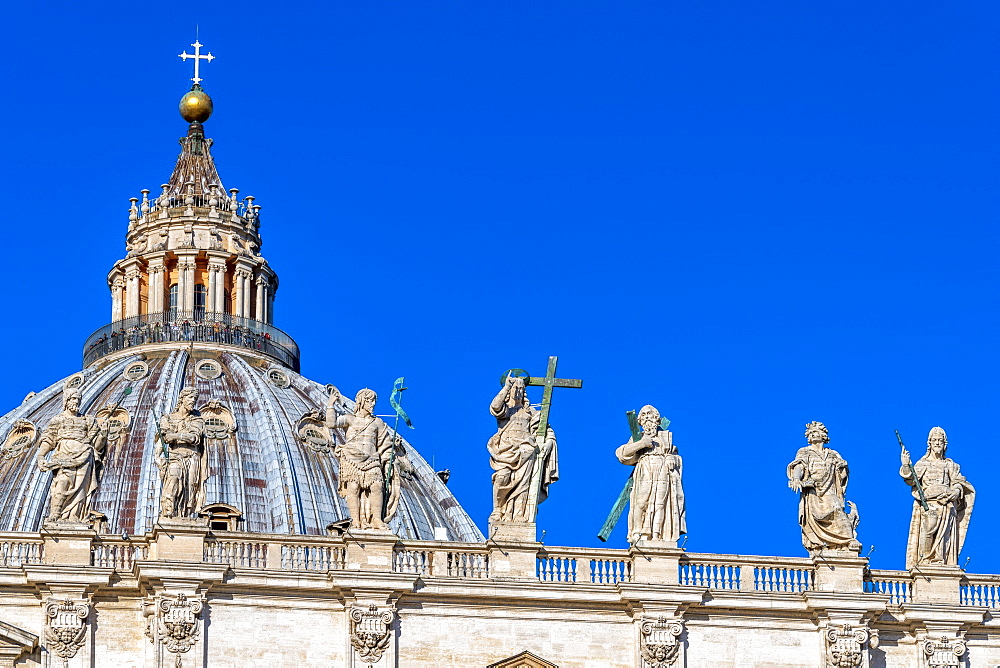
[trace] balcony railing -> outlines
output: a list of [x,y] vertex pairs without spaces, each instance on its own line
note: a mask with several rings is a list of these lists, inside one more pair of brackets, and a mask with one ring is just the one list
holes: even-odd
[[297,372],[299,368],[299,348],[291,337],[282,331],[263,322],[224,313],[168,311],[134,316],[105,325],[90,335],[84,345],[83,366],[88,366],[101,357],[136,346],[170,342],[202,342],[223,344],[245,348],[274,358]]

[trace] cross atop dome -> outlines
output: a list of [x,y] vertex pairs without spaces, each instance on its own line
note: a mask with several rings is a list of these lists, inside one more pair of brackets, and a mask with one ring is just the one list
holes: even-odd
[[195,51],[193,55],[186,53],[186,48],[183,53],[178,55],[185,61],[189,59],[194,59],[194,75],[191,79],[195,86],[199,86],[202,79],[199,75],[199,67],[201,59],[209,62],[215,58],[209,51],[207,54],[200,54],[200,48],[203,46],[197,38],[195,43],[191,44]]

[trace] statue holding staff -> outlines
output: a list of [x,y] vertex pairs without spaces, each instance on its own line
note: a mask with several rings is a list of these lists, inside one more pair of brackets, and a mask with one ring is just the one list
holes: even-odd
[[[42,432],[37,458],[38,467],[42,471],[51,471],[53,475],[50,491],[50,504],[46,521],[80,523],[86,522],[91,498],[98,488],[102,464],[102,459],[106,442],[96,419],[79,413],[83,393],[77,388],[66,388],[63,393],[63,411],[54,417]],[[51,451],[51,459],[45,459]]]
[[345,499],[353,525],[359,529],[389,531],[387,523],[395,513],[398,504],[400,491],[400,470],[403,460],[395,456],[395,436],[383,420],[373,414],[378,395],[372,389],[364,388],[356,394],[354,414],[346,413],[339,416],[334,406],[342,398],[338,389],[329,385],[330,391],[326,408],[326,427],[343,431],[343,442],[333,447],[339,463],[339,495]]
[[907,549],[907,569],[921,564],[956,565],[964,542],[975,499],[975,490],[960,472],[959,465],[945,456],[948,442],[945,431],[940,427],[934,427],[929,431],[926,454],[914,464],[907,450],[902,447],[900,475],[910,487],[914,498]]

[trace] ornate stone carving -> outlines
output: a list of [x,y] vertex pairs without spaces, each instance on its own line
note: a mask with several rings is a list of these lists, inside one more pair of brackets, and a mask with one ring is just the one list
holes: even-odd
[[963,638],[950,638],[942,636],[938,639],[928,638],[922,642],[923,652],[927,660],[927,668],[960,668],[967,648]]
[[[491,527],[500,522],[534,522],[534,508],[529,508],[532,485],[539,485],[537,503],[544,501],[547,496],[549,484],[558,479],[557,446],[554,431],[548,427],[544,446],[540,451],[536,446],[535,435],[541,417],[539,412],[531,406],[525,390],[525,378],[508,376],[503,387],[490,403],[490,412],[497,419],[498,431],[489,439],[487,446],[491,459],[494,508],[489,520]],[[537,457],[542,457],[541,480],[534,480]]]
[[381,659],[391,640],[391,625],[396,614],[390,609],[379,609],[377,605],[373,604],[367,608],[359,607],[353,607],[350,612],[351,628],[351,644],[357,652],[361,661],[371,664],[378,663]]
[[162,484],[160,507],[160,518],[191,518],[204,504],[204,483],[208,476],[208,463],[204,453],[205,422],[200,413],[194,408],[198,395],[196,388],[187,387],[180,391],[175,411],[160,418],[155,451]]
[[682,621],[661,617],[654,619],[644,619],[640,625],[640,653],[642,661],[642,668],[672,668],[677,662],[681,650],[680,639],[684,627]]
[[63,666],[67,668],[70,659],[74,657],[86,641],[87,624],[86,620],[90,611],[90,607],[88,603],[82,601],[60,600],[50,600],[44,608],[45,616],[44,639],[46,649],[63,660]]
[[877,647],[877,634],[870,634],[865,627],[852,627],[849,623],[832,627],[827,630],[828,666],[832,668],[855,668],[863,665],[864,654],[867,650],[866,643],[870,642],[872,647]]
[[174,595],[165,595],[157,599],[146,611],[148,618],[146,633],[151,642],[159,641],[168,652],[175,655],[175,666],[182,667],[182,655],[190,651],[200,637],[200,616],[203,609],[203,602],[196,598],[190,598],[183,593]]
[[14,423],[11,429],[0,448],[0,459],[11,459],[19,456],[32,447],[37,439],[38,430],[34,424],[28,420],[24,419],[18,419]]
[[131,423],[131,417],[128,411],[119,405],[115,404],[101,409],[96,413],[96,418],[105,434],[106,441],[108,447],[117,447],[128,436]]
[[200,407],[199,411],[204,421],[204,434],[206,443],[219,447],[225,447],[229,453],[234,454],[236,450],[235,445],[235,435],[237,428],[234,417],[230,409],[224,404],[217,400],[212,400]]
[[[394,435],[385,423],[372,413],[378,397],[375,392],[366,388],[356,394],[354,414],[338,414],[335,407],[340,398],[339,390],[331,385],[325,423],[328,429],[344,429],[343,441],[334,446],[340,469],[338,493],[345,499],[354,526],[360,529],[388,530],[387,522],[395,513],[399,497],[400,477],[394,451]],[[389,476],[389,494],[385,494],[387,472]]]
[[[806,425],[805,435],[809,445],[799,449],[795,459],[788,466],[789,488],[800,493],[799,514],[803,546],[811,552],[826,549],[849,551],[856,554],[860,552],[860,544],[856,539],[856,529],[859,519],[856,506],[845,499],[848,476],[848,463],[835,451],[825,446],[829,441],[828,431],[822,423],[814,421]],[[851,508],[849,513],[845,511],[845,504]]]
[[[97,421],[92,417],[79,415],[82,393],[78,388],[66,388],[63,393],[63,411],[54,417],[42,432],[37,458],[39,470],[53,472],[49,495],[50,501],[48,521],[78,523],[87,522],[90,499],[98,488],[105,442]],[[51,451],[52,455],[47,462],[46,457]]]
[[634,466],[628,523],[628,540],[634,543],[641,540],[676,542],[681,534],[686,534],[685,501],[682,486],[682,460],[672,442],[672,433],[660,428],[660,414],[654,406],[646,405],[639,411],[638,423],[642,429],[642,438],[638,441],[626,443],[616,450],[616,456],[622,464]]
[[[913,504],[907,550],[907,569],[920,564],[956,565],[964,542],[975,499],[975,490],[960,472],[959,466],[945,455],[948,443],[945,431],[940,427],[933,427],[928,436],[926,454],[912,466],[909,453],[902,449],[900,475],[911,488]],[[923,506],[923,499],[927,504],[927,510]]]
[[333,440],[329,433],[325,424],[323,415],[320,410],[313,410],[304,414],[298,421],[295,429],[296,437],[299,442],[315,452],[322,454],[330,454],[333,450]]

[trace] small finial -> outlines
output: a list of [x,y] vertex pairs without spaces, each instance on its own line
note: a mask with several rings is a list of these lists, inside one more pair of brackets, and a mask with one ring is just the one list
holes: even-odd
[[193,55],[186,53],[186,49],[180,56],[185,62],[188,59],[194,59],[194,76],[191,80],[193,81],[194,85],[192,89],[199,88],[202,80],[199,75],[199,66],[201,59],[209,62],[215,58],[210,52],[206,55],[200,54],[200,49],[203,45],[196,39],[196,43],[190,44],[196,49]]

